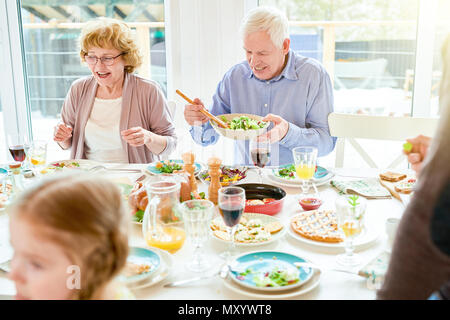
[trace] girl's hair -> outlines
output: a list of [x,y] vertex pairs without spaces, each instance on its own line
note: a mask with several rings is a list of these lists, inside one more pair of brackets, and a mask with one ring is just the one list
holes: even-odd
[[273,7],[259,7],[249,11],[247,15],[244,19],[241,25],[241,33],[244,38],[249,34],[260,31],[266,31],[269,35],[273,43],[276,47],[281,48],[285,39],[289,37],[289,29],[288,20],[284,13]]
[[80,288],[73,298],[90,299],[98,297],[102,290],[122,269],[125,265],[128,254],[127,220],[120,190],[114,183],[98,176],[83,174],[55,174],[55,176],[45,179],[19,197],[10,208],[13,218],[24,219],[35,226],[38,236],[54,241],[61,246],[73,264],[80,267]]
[[79,42],[80,48],[80,57],[83,63],[85,61],[85,57],[91,47],[108,48],[115,48],[125,54],[121,55],[125,62],[125,71],[131,73],[142,64],[142,57],[139,52],[139,49],[135,41],[130,28],[125,22],[110,18],[101,17],[94,20],[88,21],[82,29]]

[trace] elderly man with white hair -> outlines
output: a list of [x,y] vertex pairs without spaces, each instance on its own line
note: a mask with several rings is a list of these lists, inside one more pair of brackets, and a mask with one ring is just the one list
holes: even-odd
[[[330,78],[325,69],[318,61],[295,53],[290,48],[290,43],[287,17],[277,9],[268,7],[259,7],[249,12],[242,24],[243,47],[246,54],[246,61],[233,66],[223,77],[213,97],[213,102],[210,112],[215,115],[234,113],[256,114],[264,117],[262,121],[271,121],[269,131],[258,140],[270,139],[272,146],[271,165],[277,165],[293,163],[292,149],[299,146],[314,146],[318,148],[318,156],[324,156],[334,149],[336,139],[330,136],[327,118],[329,113],[333,112],[333,93]],[[204,106],[201,100],[196,98],[193,105],[185,105],[184,117],[191,126],[190,132],[195,142],[205,146],[216,143],[219,137],[200,110]],[[236,141],[235,164],[249,164],[248,141]]]

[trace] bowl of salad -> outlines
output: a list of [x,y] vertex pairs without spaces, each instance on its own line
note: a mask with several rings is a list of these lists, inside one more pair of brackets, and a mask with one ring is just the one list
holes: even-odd
[[[222,187],[233,185],[240,182],[247,177],[247,172],[248,168],[243,166],[239,166],[235,167],[222,165],[220,168],[221,172],[220,178],[220,182]],[[204,170],[199,173],[198,178],[203,182],[210,185],[211,178],[209,174],[209,170]]]
[[228,124],[229,128],[223,128],[213,121],[210,121],[211,124],[216,131],[223,136],[236,140],[250,140],[266,132],[270,123],[262,121],[262,116],[250,114],[233,113],[231,114],[227,114],[219,115],[218,118]]

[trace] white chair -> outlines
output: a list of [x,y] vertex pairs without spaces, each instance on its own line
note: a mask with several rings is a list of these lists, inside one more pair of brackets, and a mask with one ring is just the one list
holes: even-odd
[[345,80],[343,79],[348,79],[352,80],[359,79],[360,81],[358,88],[369,88],[370,85],[372,85],[376,88],[380,86],[380,82],[385,71],[387,64],[387,60],[382,58],[380,59],[371,60],[365,61],[336,61],[334,65],[335,83],[339,89],[346,89]]
[[[438,118],[395,117],[381,116],[345,114],[339,113],[331,113],[328,117],[328,122],[331,136],[337,137],[335,167],[338,168],[343,167],[345,143],[346,139],[352,145],[370,167],[375,168],[379,168],[373,160],[355,139],[391,140],[394,141],[404,141],[408,138],[413,138],[420,134],[428,136],[433,136],[439,120]],[[394,168],[400,164],[404,158],[401,154],[401,150],[399,150],[399,156],[386,168]]]

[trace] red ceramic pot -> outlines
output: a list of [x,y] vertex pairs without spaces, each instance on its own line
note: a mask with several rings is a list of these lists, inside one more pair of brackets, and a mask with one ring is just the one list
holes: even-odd
[[234,186],[244,188],[246,195],[246,200],[253,200],[274,199],[264,204],[254,205],[246,205],[244,211],[251,213],[258,213],[270,215],[274,215],[282,211],[284,199],[287,193],[282,189],[275,186],[264,184],[250,183],[248,184],[238,184]]

